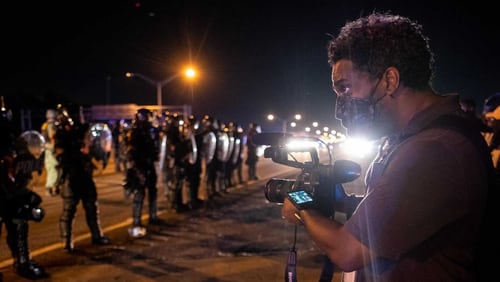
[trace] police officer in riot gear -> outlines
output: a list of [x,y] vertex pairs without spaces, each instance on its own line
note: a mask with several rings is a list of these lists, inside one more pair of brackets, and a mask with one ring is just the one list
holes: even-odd
[[251,122],[246,135],[247,135],[246,145],[247,149],[247,157],[245,163],[248,167],[248,179],[249,181],[258,179],[257,172],[257,164],[259,157],[257,153],[258,149],[258,145],[255,144],[252,139],[254,135],[260,133],[260,126],[253,122]]
[[[208,199],[211,199],[215,196],[221,196],[219,189],[219,184],[217,175],[218,169],[220,166],[220,161],[218,160],[216,152],[217,150],[219,127],[218,121],[210,116],[206,115],[203,120],[205,140],[204,153],[205,157],[208,158],[206,165],[206,172],[205,179],[206,183],[207,195]],[[211,138],[206,138],[208,136]]]
[[197,148],[194,125],[194,117],[190,117],[185,121],[182,116],[178,116],[176,131],[171,131],[167,138],[175,140],[174,147],[175,169],[174,182],[175,180],[175,188],[172,194],[172,206],[178,212],[186,210],[194,209],[198,204],[197,200],[198,196],[199,176],[201,172],[201,162],[198,163]]
[[65,108],[59,105],[56,123],[57,127],[55,138],[55,151],[59,164],[59,178],[58,182],[61,189],[61,195],[63,199],[63,210],[60,220],[60,232],[64,245],[64,249],[70,252],[74,249],[72,234],[72,230],[78,203],[81,201],[85,210],[86,222],[90,230],[92,243],[96,245],[105,245],[110,244],[109,238],[103,235],[99,220],[99,212],[96,186],[93,177],[93,170],[95,169],[90,152],[90,127],[88,123],[82,122],[83,118],[81,117],[77,120],[73,120]]
[[174,132],[178,132],[176,124],[175,117],[167,111],[163,113],[163,117],[162,124],[160,132],[161,137],[159,153],[159,167],[161,175],[161,181],[163,185],[164,189],[164,195],[167,200],[168,204],[172,205],[173,192],[175,189],[175,144],[178,140],[171,137],[173,136],[177,139],[177,135]]
[[39,222],[44,218],[44,210],[39,206],[42,200],[40,196],[28,188],[28,184],[32,178],[32,172],[36,171],[40,172],[43,167],[43,154],[45,141],[41,134],[35,131],[25,132],[16,139],[17,133],[11,122],[11,114],[2,106],[0,121],[0,130],[2,134],[0,138],[0,231],[3,223],[7,231],[7,243],[14,261],[14,269],[16,273],[29,279],[43,278],[47,276],[45,269],[30,257],[28,242],[29,220]]
[[182,192],[187,176],[187,167],[188,165],[185,158],[187,153],[186,145],[183,134],[185,127],[184,120],[182,115],[174,114],[172,117],[172,121],[167,129],[166,134],[167,142],[169,147],[172,151],[173,163],[174,165],[170,180],[174,184],[170,188],[168,201],[170,200],[171,207],[177,211],[183,211],[185,208],[183,202],[183,196]]
[[[228,133],[233,140],[233,144],[232,149],[229,153],[229,159],[226,164],[226,168],[225,181],[227,187],[232,187],[243,182],[242,179],[242,172],[241,170],[243,145],[242,134],[242,128],[235,122],[229,122],[227,127]],[[236,183],[234,182],[234,178],[236,178]]]
[[190,115],[186,128],[189,133],[194,139],[194,144],[188,140],[187,144],[189,149],[187,151],[191,154],[196,156],[192,160],[188,162],[186,168],[186,172],[187,180],[189,184],[189,194],[190,198],[188,204],[188,209],[195,209],[201,206],[202,202],[200,201],[198,193],[201,182],[202,166],[202,159],[199,154],[198,150],[202,147],[203,139],[203,135],[201,131],[199,122],[194,115]]
[[160,222],[157,215],[157,175],[155,166],[155,162],[158,161],[159,151],[159,128],[153,127],[152,122],[153,113],[149,109],[141,108],[136,113],[134,123],[128,137],[127,159],[126,164],[127,168],[126,177],[124,188],[128,191],[127,194],[133,194],[132,212],[133,224],[129,231],[129,235],[135,238],[139,238],[146,235],[146,228],[142,225],[141,218],[145,195],[147,189],[148,197],[149,219],[149,224],[157,224]]

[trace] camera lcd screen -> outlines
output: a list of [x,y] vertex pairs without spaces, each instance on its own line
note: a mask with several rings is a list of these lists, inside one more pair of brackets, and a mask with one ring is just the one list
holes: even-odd
[[301,205],[309,202],[313,202],[313,197],[312,199],[311,194],[304,190],[300,190],[298,191],[292,191],[288,192],[288,194],[293,201],[297,204]]
[[296,190],[294,191],[289,191],[287,192],[287,196],[290,200],[299,210],[302,209],[312,208],[315,206],[315,202],[312,196],[308,191],[304,190]]

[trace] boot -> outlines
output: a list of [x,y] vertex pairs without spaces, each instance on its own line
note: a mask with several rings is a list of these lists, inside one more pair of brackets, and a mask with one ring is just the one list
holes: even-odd
[[134,200],[132,206],[132,212],[133,226],[142,226],[141,218],[142,214],[142,209],[143,205],[142,201]]
[[63,185],[62,187],[63,191],[62,192],[64,196],[63,199],[63,211],[60,218],[59,226],[60,230],[60,234],[63,244],[63,249],[67,250],[68,252],[72,252],[74,249],[74,245],[72,235],[72,230],[74,219],[76,212],[76,207],[77,203],[76,199],[68,197],[72,196],[72,192],[68,185]]
[[109,245],[111,242],[109,238],[109,237],[103,235],[101,231],[100,230],[99,225],[100,224],[96,223],[97,227],[91,227],[92,240],[92,244],[97,245]]
[[147,232],[145,228],[141,226],[135,226],[128,229],[129,235],[134,238],[141,238],[145,236],[146,236]]
[[133,225],[132,227],[128,229],[129,235],[134,238],[140,238],[145,237],[147,233],[146,228],[143,227],[141,223],[142,207],[143,207],[142,200],[144,198],[134,198],[134,200],[132,206],[132,211]]
[[160,224],[161,222],[157,215],[158,211],[157,205],[157,201],[156,197],[152,196],[152,198],[150,198],[149,205],[149,216],[148,223],[151,224],[155,225],[156,224]]
[[67,250],[68,252],[72,252],[74,249],[74,244],[72,238],[72,222],[60,221],[60,231],[61,237],[63,241],[63,249]]
[[43,267],[42,267],[35,261],[30,259],[28,244],[28,223],[24,222],[17,224],[18,240],[16,246],[17,248],[15,253],[14,262],[13,266],[16,273],[23,277],[30,279],[36,279],[48,276]]
[[14,269],[16,273],[23,277],[30,279],[38,279],[43,278],[48,276],[43,267],[39,265],[36,261],[32,260],[30,260],[22,264],[17,263],[14,263]]
[[109,238],[109,237],[103,235],[99,237],[93,237],[92,240],[92,244],[97,245],[109,245],[111,242]]
[[218,172],[216,180],[216,190],[219,194],[222,193],[227,193],[227,191],[225,183],[225,178],[223,173],[219,172]]
[[99,219],[95,216],[90,216],[87,223],[89,227],[91,234],[92,239],[92,244],[97,245],[108,245],[111,243],[109,238],[106,236],[104,236],[101,230]]

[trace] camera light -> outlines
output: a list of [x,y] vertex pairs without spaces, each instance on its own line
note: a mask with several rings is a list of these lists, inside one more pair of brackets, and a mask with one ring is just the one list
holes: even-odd
[[317,147],[317,142],[315,142],[308,140],[292,140],[286,144],[286,146],[288,149],[295,150],[308,149]]
[[352,156],[363,158],[368,155],[369,155],[373,152],[374,148],[374,144],[371,142],[367,140],[363,139],[349,138],[340,144],[340,148],[348,154]]

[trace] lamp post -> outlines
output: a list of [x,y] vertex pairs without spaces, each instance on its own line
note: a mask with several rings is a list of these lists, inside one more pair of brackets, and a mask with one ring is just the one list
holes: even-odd
[[109,75],[107,76],[106,77],[106,105],[108,105],[110,104],[111,90],[111,76]]
[[[269,121],[278,120],[282,122],[282,130],[285,134],[287,131],[287,120],[282,119],[273,114],[269,114],[268,113],[267,118]],[[295,120],[301,120],[302,116],[299,114],[295,114],[294,117]]]
[[269,121],[280,120],[282,123],[282,130],[285,134],[287,130],[287,121],[279,118],[276,116],[272,114],[268,114],[267,117],[267,118]]
[[[178,77],[183,73],[180,72],[175,74],[163,80],[159,81],[154,80],[147,76],[140,73],[134,72],[128,72],[124,75],[129,78],[136,77],[137,77],[143,80],[156,87],[157,103],[158,107],[158,111],[162,111],[162,89],[165,85],[169,83]],[[196,72],[191,68],[187,68],[184,74],[187,78],[193,78],[196,74]]]

